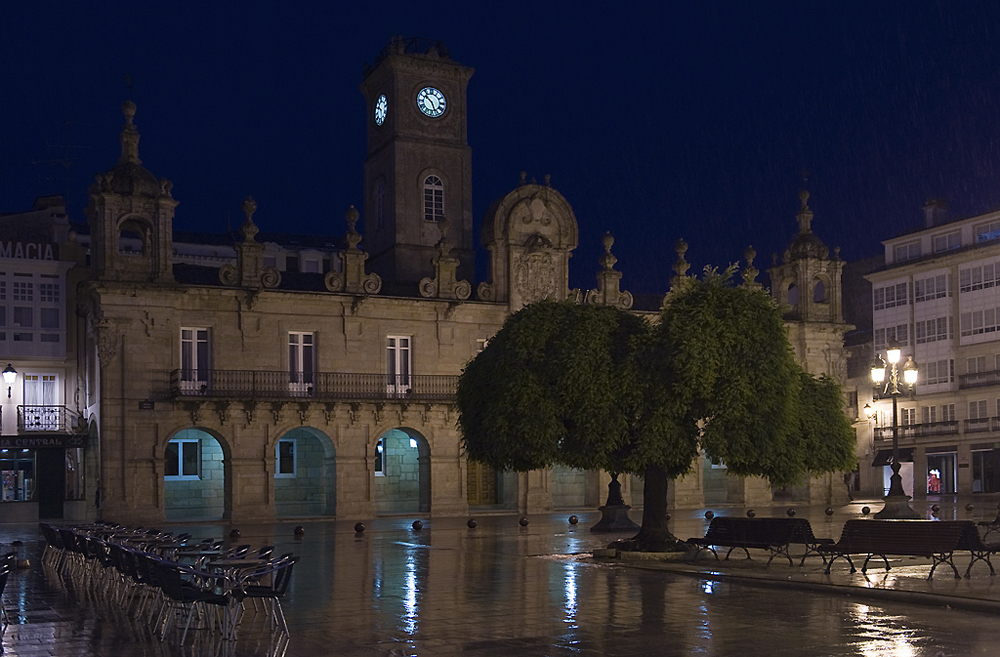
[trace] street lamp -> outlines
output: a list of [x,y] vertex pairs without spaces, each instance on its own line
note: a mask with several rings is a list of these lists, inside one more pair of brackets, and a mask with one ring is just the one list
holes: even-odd
[[884,499],[884,508],[874,516],[880,519],[914,519],[922,517],[909,506],[910,497],[905,494],[899,472],[900,464],[898,437],[898,409],[897,400],[900,395],[912,392],[917,380],[918,369],[911,355],[902,368],[902,382],[897,364],[901,357],[901,348],[899,342],[894,339],[889,342],[886,352],[886,359],[889,363],[889,371],[887,379],[887,364],[877,354],[871,366],[871,377],[876,389],[876,395],[892,395],[892,472],[889,491]]
[[17,372],[15,368],[9,363],[6,368],[1,372],[4,381],[8,386],[8,398],[11,398],[11,392],[12,386],[16,380]]

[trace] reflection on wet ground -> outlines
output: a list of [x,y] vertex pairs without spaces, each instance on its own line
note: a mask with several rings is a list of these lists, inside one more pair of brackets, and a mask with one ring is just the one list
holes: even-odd
[[[587,531],[598,517],[581,513],[581,525],[569,526],[564,515],[532,518],[529,527],[518,527],[516,517],[481,518],[476,529],[467,528],[463,519],[429,521],[419,533],[410,527],[409,520],[372,520],[363,535],[355,535],[350,522],[305,524],[305,538],[296,539],[289,524],[243,527],[240,543],[275,544],[277,553],[292,551],[301,556],[284,606],[292,636],[286,641],[269,633],[267,624],[246,620],[236,645],[222,644],[203,632],[179,647],[176,636],[161,644],[143,624],[45,574],[37,564],[42,545],[33,527],[0,529],[0,541],[25,540],[24,552],[35,564],[13,577],[3,598],[13,623],[2,638],[4,655],[55,655],[133,657],[141,655],[284,655],[294,657],[325,655],[457,655],[490,657],[548,655],[691,655],[757,657],[858,655],[868,657],[918,657],[996,655],[995,616],[966,611],[860,600],[790,589],[751,586],[591,561],[581,554],[607,543],[610,537]],[[174,528],[202,537],[227,535],[228,527],[197,525]]]

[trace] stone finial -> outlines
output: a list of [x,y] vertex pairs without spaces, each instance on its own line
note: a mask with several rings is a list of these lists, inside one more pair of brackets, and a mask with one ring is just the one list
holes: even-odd
[[351,204],[345,214],[345,220],[348,226],[346,237],[348,244],[348,250],[352,252],[359,252],[358,245],[363,237],[356,231],[356,225],[359,219],[359,211]]
[[605,253],[600,260],[602,267],[606,270],[612,270],[618,259],[611,253],[611,248],[614,243],[614,238],[610,232],[606,232],[602,239],[602,243]]
[[673,266],[673,270],[677,278],[685,276],[691,265],[685,260],[685,254],[688,249],[688,245],[685,240],[682,238],[675,243],[675,251],[677,254],[678,258]]
[[250,195],[240,204],[246,218],[241,228],[243,240],[235,245],[236,251],[236,264],[227,264],[219,269],[219,279],[226,286],[235,286],[258,291],[262,288],[274,288],[281,284],[281,274],[276,268],[263,266],[263,256],[264,246],[254,240],[259,230],[252,218],[257,209],[257,204]]
[[352,204],[345,212],[344,216],[347,226],[346,240],[349,247],[339,253],[341,264],[341,271],[328,271],[324,278],[324,283],[327,289],[332,292],[344,292],[357,295],[361,294],[366,295],[378,294],[382,284],[381,279],[376,273],[365,273],[365,262],[370,255],[357,247],[363,237],[356,229],[356,225],[359,219],[359,212]]
[[450,225],[446,218],[442,217],[438,222],[438,226],[441,236],[437,246],[438,255],[431,260],[436,274],[434,278],[426,277],[419,282],[419,293],[426,298],[436,298],[460,300],[467,300],[471,294],[471,285],[466,281],[457,279],[456,272],[460,261],[451,255],[452,245],[448,239],[448,233]]
[[440,257],[449,257],[452,250],[452,245],[448,239],[448,235],[450,224],[448,220],[443,216],[438,222],[438,226],[440,234],[440,238],[437,247],[438,252]]
[[747,263],[743,273],[743,279],[745,284],[749,286],[759,286],[759,283],[756,282],[756,278],[759,272],[754,265],[753,261],[756,255],[756,251],[752,246],[748,246],[744,253],[745,258]]
[[242,209],[245,215],[245,221],[240,229],[245,242],[250,242],[255,241],[255,236],[259,233],[259,229],[253,221],[252,217],[257,209],[256,201],[249,195],[242,203]]
[[519,185],[525,185],[526,183],[527,175],[526,171],[521,171],[519,177]]
[[140,137],[138,131],[133,122],[136,109],[135,103],[130,100],[126,100],[122,106],[122,110],[125,117],[125,122],[121,134],[121,145],[122,151],[120,161],[121,163],[128,162],[136,164],[142,164],[138,156],[138,144]]
[[811,233],[811,221],[814,216],[807,203],[810,194],[807,190],[803,190],[798,194],[801,202],[801,207],[796,216],[799,226],[799,234]]
[[544,181],[544,185],[547,187],[551,187],[551,175],[549,174],[545,174],[543,179]]
[[602,243],[605,252],[600,258],[601,269],[597,275],[597,288],[587,291],[582,300],[585,304],[595,304],[610,305],[625,309],[632,308],[633,298],[630,292],[620,290],[620,280],[623,274],[613,269],[618,259],[610,252],[615,240],[610,232],[606,232],[602,239]]

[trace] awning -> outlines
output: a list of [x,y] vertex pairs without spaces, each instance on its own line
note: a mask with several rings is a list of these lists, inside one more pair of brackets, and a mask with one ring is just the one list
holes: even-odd
[[[893,450],[888,449],[878,451],[872,464],[873,467],[891,465]],[[913,448],[899,448],[900,463],[907,462],[913,462]]]

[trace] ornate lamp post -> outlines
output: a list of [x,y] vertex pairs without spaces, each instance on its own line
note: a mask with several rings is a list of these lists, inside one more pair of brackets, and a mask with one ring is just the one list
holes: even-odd
[[910,356],[902,369],[903,376],[901,382],[897,365],[901,357],[901,346],[896,340],[890,340],[885,354],[891,368],[886,379],[886,363],[877,354],[871,366],[872,381],[876,388],[876,398],[880,395],[892,395],[892,472],[889,491],[884,499],[884,508],[874,516],[880,519],[916,519],[922,517],[909,506],[910,497],[905,494],[899,472],[900,468],[898,437],[898,410],[897,399],[902,394],[911,394],[916,383],[918,371],[916,364]]

